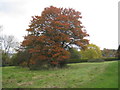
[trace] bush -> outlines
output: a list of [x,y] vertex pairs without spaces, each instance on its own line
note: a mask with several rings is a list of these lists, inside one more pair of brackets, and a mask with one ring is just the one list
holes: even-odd
[[29,60],[30,54],[26,51],[18,51],[20,52],[15,53],[11,58],[12,65],[16,66],[20,66],[18,65],[23,66],[27,66],[29,62]]
[[11,64],[9,55],[6,53],[2,53],[2,66],[10,66]]
[[11,63],[12,61],[11,65],[16,66],[18,66],[18,58],[17,53],[15,54],[11,57]]
[[116,57],[104,57],[103,59],[106,61],[111,61],[118,60],[118,58]]

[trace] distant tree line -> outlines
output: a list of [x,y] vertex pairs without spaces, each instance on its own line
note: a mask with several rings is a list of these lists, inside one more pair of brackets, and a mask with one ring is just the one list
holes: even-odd
[[119,60],[120,58],[120,44],[117,51],[117,56]]
[[16,38],[12,35],[5,35],[1,34],[2,32],[2,28],[3,28],[1,25],[0,30],[0,35],[1,33],[0,38],[0,47],[1,45],[0,49],[1,53],[1,57],[2,61],[1,60],[2,64],[0,65],[4,66],[8,65],[12,65],[12,60],[11,62],[12,55],[16,52],[15,48],[16,50],[19,46],[19,43]]

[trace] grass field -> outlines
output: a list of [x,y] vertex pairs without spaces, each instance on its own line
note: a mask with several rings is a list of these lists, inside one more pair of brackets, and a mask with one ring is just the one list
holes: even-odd
[[118,86],[118,62],[116,61],[107,61],[109,62],[93,63],[85,63],[69,64],[68,67],[67,67],[63,69],[59,69],[41,70],[31,71],[27,68],[15,67],[16,66],[7,67],[3,67],[2,69],[3,71],[2,76],[3,74],[2,80],[3,78],[2,82],[3,88],[117,88]]

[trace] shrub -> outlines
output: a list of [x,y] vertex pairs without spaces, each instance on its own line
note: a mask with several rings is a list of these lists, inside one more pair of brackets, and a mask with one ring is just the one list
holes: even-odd
[[[16,66],[20,65],[24,66],[28,66],[28,64],[30,61],[29,62],[30,54],[27,52],[29,51],[18,51],[18,52],[14,54],[11,58],[12,65]],[[26,64],[25,65],[25,63],[26,63]]]
[[7,66],[11,65],[10,58],[8,54],[3,52],[2,53],[2,66]]
[[16,52],[14,55],[13,53],[13,55],[10,60],[11,60],[11,65],[16,66],[18,66],[18,56]]
[[103,59],[106,61],[111,61],[118,60],[118,58],[116,57],[104,57]]

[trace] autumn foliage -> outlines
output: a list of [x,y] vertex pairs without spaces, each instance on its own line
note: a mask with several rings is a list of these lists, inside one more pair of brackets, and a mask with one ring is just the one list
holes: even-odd
[[69,49],[73,46],[71,45],[76,45],[80,47],[81,49],[85,49],[86,45],[88,44],[88,40],[83,38],[89,36],[84,29],[84,26],[82,26],[82,21],[81,23],[80,18],[82,18],[81,13],[70,8],[70,9],[57,8],[52,6],[49,7],[45,8],[43,12],[42,11],[41,16],[34,16],[31,21],[29,27],[26,31],[28,31],[28,35],[26,36],[25,37],[23,42],[22,43],[23,50],[28,50],[31,55],[30,59],[28,63],[30,65],[35,65],[42,66],[46,65],[55,66],[62,66],[64,65],[66,60],[69,59],[70,54],[69,51]]

